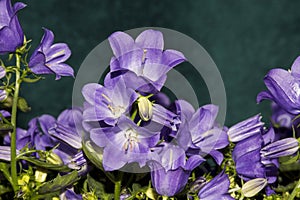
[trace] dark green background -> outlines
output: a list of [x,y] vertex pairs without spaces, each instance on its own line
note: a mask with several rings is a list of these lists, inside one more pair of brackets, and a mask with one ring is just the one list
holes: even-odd
[[[28,38],[33,39],[32,47],[36,47],[43,33],[41,27],[47,27],[55,33],[55,41],[68,43],[73,53],[71,58],[68,62],[77,71],[85,56],[98,44],[105,39],[113,32],[119,30],[126,30],[139,27],[152,26],[163,27],[176,30],[188,35],[200,43],[209,53],[217,65],[222,75],[226,89],[228,102],[226,124],[230,125],[238,121],[260,112],[264,113],[266,122],[270,114],[269,101],[257,106],[255,99],[258,92],[264,89],[263,77],[271,68],[278,67],[288,68],[296,57],[300,54],[300,1],[281,1],[277,0],[269,1],[252,0],[232,1],[218,1],[214,0],[206,1],[180,1],[164,0],[154,1],[133,0],[129,1],[89,0],[85,1],[79,0],[32,0],[24,2],[29,6],[20,12],[19,19]],[[62,110],[71,106],[72,87],[74,80],[70,78],[64,78],[59,81],[55,81],[53,76],[47,76],[45,80],[33,85],[23,85],[22,93],[27,99],[32,108],[32,112],[19,115],[19,122],[24,127],[28,120],[33,117],[45,113],[56,115]]]

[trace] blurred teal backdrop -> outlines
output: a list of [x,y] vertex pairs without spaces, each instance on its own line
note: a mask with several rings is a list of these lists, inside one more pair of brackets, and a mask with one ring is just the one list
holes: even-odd
[[[258,92],[264,89],[263,77],[271,68],[278,67],[288,68],[296,57],[300,54],[300,1],[282,1],[278,0],[268,1],[253,0],[229,1],[214,0],[204,1],[187,0],[183,1],[167,0],[162,1],[158,0],[147,1],[143,0],[89,0],[85,1],[79,0],[68,1],[64,0],[29,0],[24,2],[29,6],[20,12],[20,20],[27,38],[33,39],[32,50],[37,46],[43,34],[42,26],[51,29],[55,34],[55,41],[68,43],[72,51],[72,56],[68,63],[77,71],[85,57],[94,47],[115,31],[133,29],[133,28],[151,26],[163,27],[179,31],[193,38],[205,48],[214,60],[222,75],[226,89],[228,102],[226,124],[230,125],[241,120],[260,112],[264,114],[264,118],[267,122],[270,114],[269,101],[257,106],[255,99]],[[64,109],[71,106],[72,87],[74,80],[70,78],[63,78],[59,81],[55,81],[53,76],[47,76],[46,79],[32,85],[23,85],[22,93],[28,101],[32,108],[31,112],[19,115],[19,124],[25,128],[27,123],[30,118],[46,113],[56,116]],[[204,90],[203,103],[207,103],[208,98],[205,85],[201,85],[200,91]]]

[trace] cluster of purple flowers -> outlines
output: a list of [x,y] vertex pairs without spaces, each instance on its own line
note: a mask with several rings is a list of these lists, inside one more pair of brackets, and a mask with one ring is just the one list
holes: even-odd
[[[106,173],[117,171],[124,171],[133,173],[150,172],[152,186],[162,198],[175,196],[184,191],[189,199],[234,199],[229,191],[235,183],[230,181],[226,169],[227,160],[224,155],[225,148],[229,149],[233,159],[235,173],[241,180],[241,192],[243,196],[252,197],[264,189],[267,196],[275,193],[273,189],[278,178],[280,163],[279,158],[296,155],[299,151],[299,143],[297,139],[298,120],[300,112],[300,56],[296,60],[290,70],[274,69],[267,74],[265,81],[268,90],[260,93],[257,98],[258,102],[268,98],[273,101],[272,127],[265,128],[260,115],[256,115],[228,128],[217,123],[218,106],[209,104],[196,109],[188,102],[182,99],[178,99],[171,103],[162,90],[167,78],[167,73],[179,64],[187,60],[181,52],[171,49],[164,49],[163,33],[155,30],[145,30],[135,39],[123,32],[116,32],[109,36],[109,42],[114,54],[110,62],[110,70],[106,76],[103,84],[89,83],[81,90],[85,99],[84,106],[65,110],[56,118],[47,114],[31,119],[28,130],[17,128],[16,141],[17,154],[30,156],[58,166],[67,166],[70,170],[79,171],[78,176],[86,176],[91,162],[98,166],[87,154],[90,149],[85,147],[87,141],[95,147],[93,154],[99,155],[100,168]],[[44,28],[45,33],[39,45],[34,51],[25,67],[33,75],[55,74],[56,80],[64,76],[74,76],[73,69],[65,63],[72,53],[65,43],[54,43],[54,33]],[[22,55],[27,43],[17,17],[17,12],[26,6],[22,3],[17,3],[12,7],[10,0],[0,0],[0,54],[17,53]],[[0,147],[0,160],[11,161],[11,131],[9,127],[0,131],[6,134]],[[209,179],[204,178],[204,172],[200,170],[200,165],[206,164],[209,159],[218,167]],[[60,193],[61,199],[83,199],[82,195],[75,193],[73,188],[67,187]],[[0,86],[0,100],[4,102],[10,94],[5,86]],[[0,65],[0,79],[6,77],[7,69],[1,60]],[[9,112],[2,110],[0,123],[4,124],[5,120],[11,116]]]

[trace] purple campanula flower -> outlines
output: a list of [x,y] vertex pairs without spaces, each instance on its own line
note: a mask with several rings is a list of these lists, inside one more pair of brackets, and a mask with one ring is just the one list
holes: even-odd
[[[46,150],[47,147],[54,147],[56,144],[56,140],[49,135],[48,130],[53,126],[55,122],[55,118],[49,115],[42,115],[42,116],[34,118],[29,122],[29,126],[28,130],[20,129],[22,128],[17,128],[17,149],[20,150],[26,146],[27,144],[30,148],[34,147],[38,150]],[[5,144],[10,144],[10,139],[8,135],[5,139]]]
[[15,52],[17,48],[23,45],[24,37],[23,31],[17,17],[17,12],[26,6],[25,4],[18,2],[14,4],[14,6],[11,5],[11,0],[0,0],[0,54],[10,53],[11,52]]
[[158,193],[161,195],[170,197],[175,195],[181,191],[182,191],[186,184],[190,175],[191,171],[201,164],[204,160],[202,159],[198,156],[191,156],[186,162],[183,167],[179,167],[175,169],[166,170],[160,163],[156,161],[152,161],[148,164],[151,169],[151,176],[152,184],[156,191]]
[[53,127],[49,129],[50,135],[57,139],[60,143],[57,149],[53,150],[56,154],[60,156],[63,162],[70,168],[75,169],[79,169],[84,166],[87,162],[83,155],[82,148],[82,140],[83,128],[81,124],[83,118],[82,109],[78,107],[72,109],[68,109],[62,112],[58,117]]
[[96,128],[91,130],[90,137],[93,142],[100,147],[104,147],[103,154],[103,165],[105,170],[110,171],[119,169],[127,163],[137,162],[142,168],[146,163],[150,158],[151,153],[150,148],[154,147],[158,142],[159,138],[159,134],[156,132],[152,132],[142,127],[137,126],[133,121],[124,116],[121,116],[116,126],[107,128]]
[[189,121],[190,132],[192,141],[191,149],[198,150],[200,154],[204,156],[208,154],[214,158],[218,164],[221,164],[224,155],[217,150],[221,149],[226,147],[229,143],[227,134],[225,128],[218,126],[215,121],[217,116],[218,111],[218,107],[214,105],[210,104],[211,105],[206,105],[201,107],[194,113]]
[[260,133],[263,127],[264,123],[262,122],[261,121],[262,116],[259,114],[236,124],[228,129],[227,133],[231,142],[238,142],[258,133]]
[[124,114],[128,114],[130,108],[134,101],[138,98],[138,94],[134,90],[127,88],[124,82],[123,78],[117,78],[113,87],[111,88],[104,87],[99,84],[93,83],[85,85],[82,91],[82,93],[87,103],[85,105],[83,116],[85,121],[101,121],[103,120],[106,124],[111,125],[115,125],[120,117]]
[[268,72],[264,79],[265,84],[268,90],[262,92],[258,94],[257,98],[257,102],[260,102],[265,99],[268,99],[273,101],[288,112],[292,114],[296,115],[300,113],[300,75],[299,70],[300,72],[300,56],[294,62],[291,68],[291,71],[287,71],[283,69],[273,69]]
[[68,46],[64,43],[59,43],[53,44],[54,36],[53,32],[49,30],[44,28],[45,32],[41,41],[38,47],[33,53],[28,64],[29,67],[33,73],[38,74],[56,74],[56,81],[62,77],[60,76],[74,76],[74,72],[72,68],[68,65],[64,63],[70,56],[71,52]]
[[[153,30],[146,30],[139,35],[135,40],[129,35],[123,32],[115,32],[108,38],[115,57],[112,58],[110,65],[111,73],[114,73],[120,71],[125,71],[122,75],[125,79],[128,86],[136,90],[149,93],[155,93],[161,89],[166,80],[166,73],[178,64],[186,60],[183,54],[175,50],[163,50],[164,46],[163,36],[161,32]],[[108,74],[107,80],[113,78],[112,74]]]
[[296,115],[291,114],[286,111],[276,104],[277,103],[272,102],[272,123],[273,123],[275,127],[280,127],[291,128],[293,124],[297,124],[295,123],[299,121],[297,119],[294,123],[293,121],[296,116]]
[[216,199],[229,200],[233,200],[234,198],[229,195],[228,192],[230,182],[227,175],[226,175],[223,170],[221,173],[216,176],[202,187],[199,191],[198,196],[201,200],[209,200]]

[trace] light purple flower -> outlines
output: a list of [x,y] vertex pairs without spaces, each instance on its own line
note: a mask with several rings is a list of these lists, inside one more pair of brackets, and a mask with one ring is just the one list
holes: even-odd
[[[146,30],[139,35],[135,40],[129,35],[123,32],[115,32],[108,38],[115,57],[112,58],[110,64],[111,73],[123,71],[128,72],[121,75],[124,76],[127,86],[136,90],[150,93],[154,93],[160,90],[166,81],[166,75],[168,71],[185,60],[183,54],[175,50],[163,50],[164,46],[163,36],[161,32],[153,30]],[[113,78],[112,74],[108,74],[107,80]]]
[[286,111],[279,106],[274,102],[272,102],[272,121],[276,127],[278,126],[280,127],[291,128],[293,124],[295,124],[299,121],[297,120],[293,122],[293,121],[296,116],[296,115],[291,114]]
[[300,69],[300,56],[294,62],[291,68],[291,71],[287,71],[283,69],[273,69],[268,72],[264,79],[265,84],[268,90],[262,92],[258,94],[257,98],[257,102],[260,102],[265,99],[268,99],[273,101],[288,112],[296,115],[300,113],[300,77],[299,73]]
[[267,145],[262,148],[260,152],[262,157],[269,158],[269,159],[276,158],[293,155],[295,153],[299,150],[299,144],[297,140],[298,139],[292,138],[284,138],[286,139],[282,139]]
[[81,194],[77,194],[75,193],[73,188],[69,189],[66,190],[66,191],[61,194],[60,195],[60,199],[63,200],[81,200],[83,199]]
[[7,98],[7,94],[6,90],[4,90],[0,89],[0,102],[5,100]]
[[27,6],[23,3],[18,2],[14,4],[14,6],[11,5],[11,0],[0,0],[0,54],[10,53],[11,52],[15,52],[17,48],[23,45],[24,37],[23,31],[19,22],[18,19],[17,15],[18,11]]
[[122,78],[117,78],[115,84],[111,88],[102,86],[101,84],[92,83],[85,85],[82,91],[82,93],[87,103],[86,102],[83,115],[84,121],[103,121],[109,125],[115,125],[121,116],[129,113],[129,110],[134,101],[138,98],[138,94],[134,90],[127,88]]
[[96,128],[91,130],[90,137],[93,142],[100,147],[104,147],[103,156],[103,163],[104,169],[108,171],[117,170],[124,166],[125,164],[137,162],[142,168],[150,158],[151,153],[150,148],[154,147],[158,143],[159,139],[159,133],[155,132],[151,132],[145,128],[137,126],[133,121],[122,115],[117,124],[117,126],[109,128]]
[[259,134],[260,134],[264,124],[265,123],[261,122],[261,118],[262,118],[260,114],[259,114],[236,124],[228,129],[227,133],[231,142],[238,142],[252,136],[252,135]]
[[206,184],[205,185],[205,186],[201,188],[198,194],[198,197],[202,200],[222,199],[223,200],[233,200],[234,198],[229,195],[228,192],[230,182],[227,175],[226,175],[223,170],[221,173],[216,176]]
[[45,28],[44,29],[45,32],[41,41],[41,42],[30,58],[28,65],[32,72],[36,74],[56,74],[56,80],[61,79],[61,76],[74,76],[74,72],[72,68],[68,65],[64,63],[70,56],[71,52],[67,44],[63,43],[59,43],[53,44],[54,36],[53,32]]

